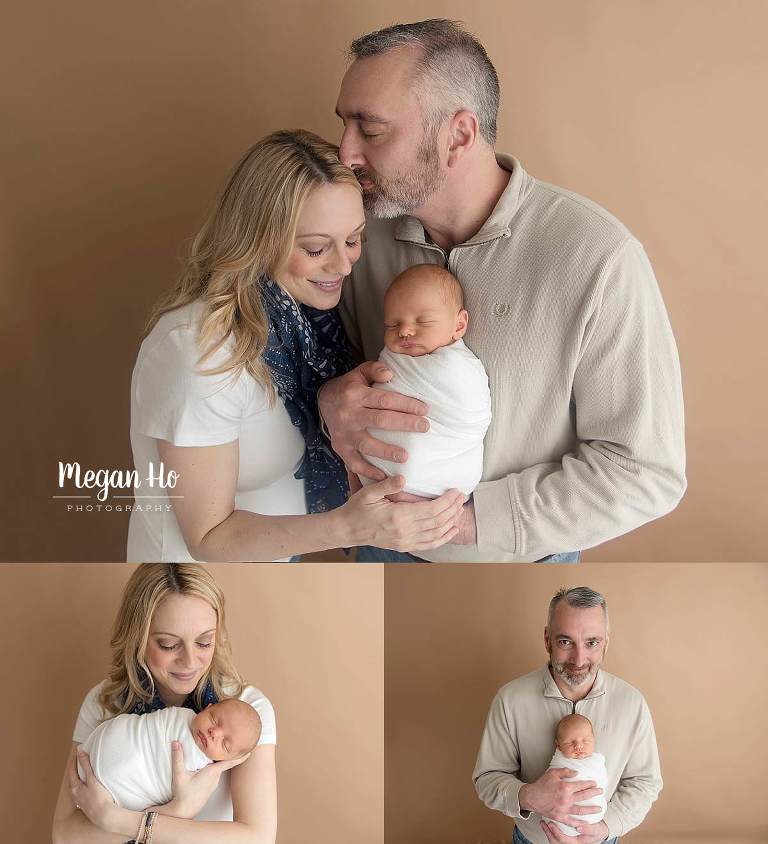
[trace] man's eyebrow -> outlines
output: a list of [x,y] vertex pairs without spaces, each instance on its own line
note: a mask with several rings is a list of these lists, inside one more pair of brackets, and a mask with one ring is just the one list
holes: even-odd
[[334,111],[338,117],[343,120],[350,119],[354,119],[360,121],[386,124],[390,122],[382,116],[368,111],[361,111],[349,112],[345,119],[337,107]]
[[[301,234],[297,234],[296,237],[301,238],[315,237],[330,238],[330,235],[323,233],[305,233]],[[350,234],[355,234],[362,230],[366,224],[364,220],[363,222],[356,227]]]

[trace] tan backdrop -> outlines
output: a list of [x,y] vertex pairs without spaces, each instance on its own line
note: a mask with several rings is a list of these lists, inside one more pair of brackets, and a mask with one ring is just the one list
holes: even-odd
[[[247,680],[261,689],[271,700],[277,715],[278,753],[279,844],[354,844],[383,841],[383,566],[340,566],[221,565],[210,567],[227,597],[228,622],[236,665]],[[78,710],[85,693],[103,677],[108,667],[110,631],[122,588],[133,567],[113,565],[6,565],[0,566],[0,613],[11,641],[5,651],[6,686],[0,701],[4,763],[0,769],[0,822],[7,840],[40,844],[49,840],[52,815]]]
[[560,586],[591,585],[607,597],[611,620],[611,640],[605,668],[640,689],[648,701],[656,727],[665,788],[641,827],[621,839],[628,844],[654,844],[767,841],[768,829],[763,810],[768,765],[765,756],[765,650],[761,628],[768,592],[768,565],[673,565],[619,566],[589,563],[575,571],[563,566],[388,566],[385,576],[386,802],[385,827],[387,844],[499,844],[510,841],[513,821],[485,807],[475,795],[471,777],[487,712],[495,692],[508,681],[546,663],[543,636],[548,601]]
[[545,0],[358,3],[353,0],[206,3],[177,0],[116,4],[85,0],[66,4],[47,1],[16,5],[3,17],[0,84],[0,186],[0,259],[2,271],[5,464],[1,473],[14,506],[2,515],[0,553],[5,560],[123,560],[127,520],[124,513],[71,513],[55,501],[58,460],[77,460],[85,467],[132,468],[128,432],[130,374],[149,307],[172,282],[184,242],[194,234],[229,169],[251,143],[272,129],[301,126],[338,140],[341,126],[333,112],[346,44],[356,35],[396,21],[445,16],[461,19],[484,41],[501,77],[503,97],[498,148],[515,154],[532,174],[592,197],[620,217],[645,244],[656,269],[681,351],[687,404],[690,491],[674,515],[589,553],[589,560],[763,560],[768,550],[761,509],[765,471],[766,358],[762,336],[766,299],[763,228],[768,215],[764,96],[768,70],[764,41],[768,12],[765,0],[644,0],[625,0],[567,3]]

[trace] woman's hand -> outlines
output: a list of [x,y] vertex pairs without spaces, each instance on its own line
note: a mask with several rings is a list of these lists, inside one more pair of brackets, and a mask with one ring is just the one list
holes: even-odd
[[[109,830],[111,826],[109,819],[110,815],[117,807],[107,789],[98,781],[93,772],[88,755],[83,752],[78,752],[73,759],[69,772],[69,779],[70,793],[76,808],[80,809],[94,825],[104,830]],[[85,781],[80,779],[77,766],[78,761],[85,775]]]
[[438,498],[413,502],[394,502],[386,498],[401,492],[405,482],[404,476],[393,476],[364,488],[353,494],[339,510],[348,523],[355,545],[371,545],[398,551],[418,551],[436,548],[450,541],[458,534],[465,498],[460,490],[449,490]]
[[183,749],[179,742],[174,741],[171,746],[172,784],[173,800],[164,806],[157,807],[162,813],[181,818],[194,818],[203,808],[216,788],[222,775],[226,771],[243,763],[249,758],[250,753],[235,760],[214,762],[195,772],[185,769]]

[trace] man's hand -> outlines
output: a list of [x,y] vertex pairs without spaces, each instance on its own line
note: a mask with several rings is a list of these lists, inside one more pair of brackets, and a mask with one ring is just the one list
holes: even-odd
[[403,431],[428,431],[429,423],[425,416],[429,408],[422,402],[400,394],[370,387],[373,382],[385,383],[392,379],[392,372],[379,362],[365,362],[345,375],[326,382],[318,393],[319,410],[330,434],[332,446],[350,471],[376,481],[384,480],[385,473],[365,460],[366,455],[398,463],[405,463],[408,456],[405,450],[374,438],[367,432],[368,428]]
[[[591,826],[580,822],[573,816],[592,814],[600,811],[600,807],[595,805],[578,806],[574,804],[603,793],[594,781],[567,781],[576,776],[577,772],[567,768],[554,768],[547,771],[538,779],[532,783],[523,785],[519,793],[519,800],[521,809],[532,811],[544,817],[572,826],[577,829]],[[579,841],[576,837],[570,841]]]
[[550,844],[598,844],[606,840],[610,834],[607,826],[603,820],[595,824],[586,824],[582,825],[578,836],[567,836],[553,823],[549,823],[542,821],[541,826]]

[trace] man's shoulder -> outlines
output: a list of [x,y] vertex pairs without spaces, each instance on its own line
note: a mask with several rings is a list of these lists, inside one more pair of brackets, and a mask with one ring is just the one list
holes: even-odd
[[645,699],[641,691],[626,681],[608,672],[601,670],[606,692],[615,697],[620,697],[625,704],[634,703],[642,706],[646,705]]
[[540,217],[543,224],[558,228],[561,234],[569,234],[578,240],[589,239],[609,250],[620,247],[628,241],[636,239],[627,226],[612,213],[593,200],[568,189],[536,179],[530,193],[531,210]]

